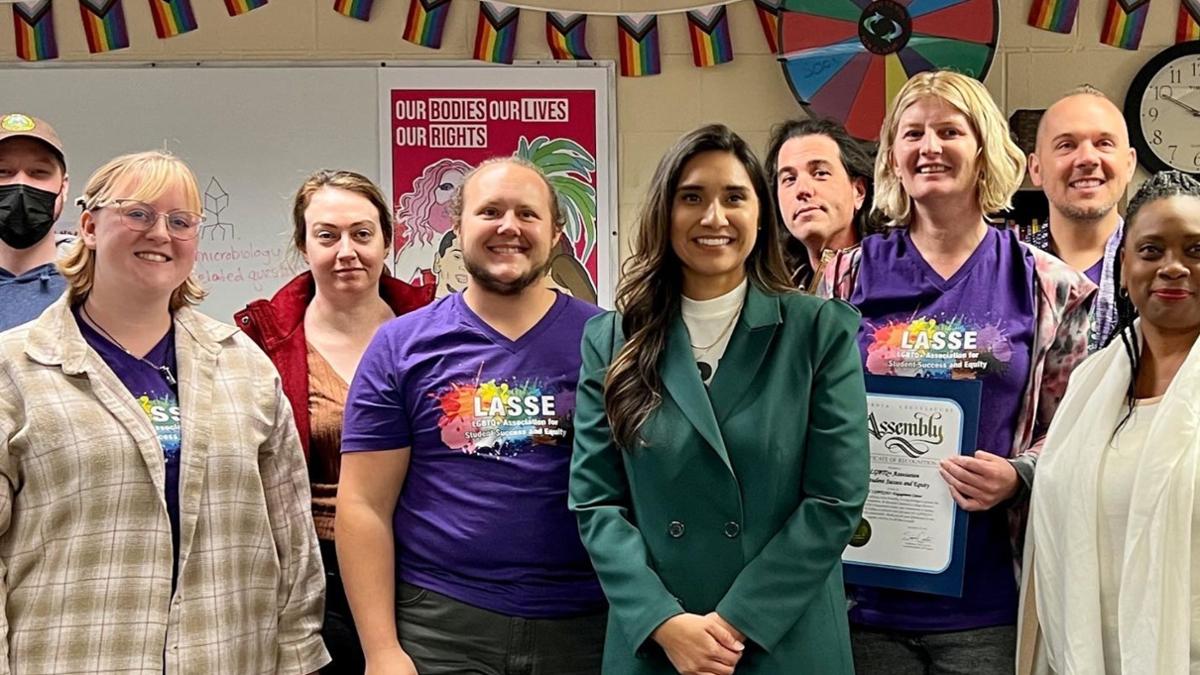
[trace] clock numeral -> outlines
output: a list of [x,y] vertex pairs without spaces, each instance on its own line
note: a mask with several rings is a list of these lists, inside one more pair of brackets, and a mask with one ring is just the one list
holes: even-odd
[[1156,107],[1152,107],[1147,110],[1147,116],[1152,120],[1157,120],[1159,117],[1159,109]]
[[1163,142],[1162,134],[1161,130],[1155,129],[1151,137],[1150,143],[1154,145],[1161,145]]
[[1169,71],[1170,77],[1170,83],[1173,85],[1182,83],[1182,71],[1178,68],[1173,68]]
[[1198,153],[1194,156],[1193,161],[1193,165],[1199,168],[1200,168],[1200,153]]
[[1154,91],[1155,100],[1161,100],[1165,97],[1170,98],[1174,98],[1174,90],[1169,84],[1153,87]]
[[1200,77],[1200,60],[1191,62],[1192,73],[1192,77]]
[[1173,163],[1175,160],[1176,154],[1178,150],[1179,146],[1173,144],[1167,146],[1170,151],[1170,159],[1167,161]]

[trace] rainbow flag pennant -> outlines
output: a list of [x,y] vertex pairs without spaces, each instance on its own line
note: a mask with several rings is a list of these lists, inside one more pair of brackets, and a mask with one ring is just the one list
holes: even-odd
[[269,0],[223,0],[229,16],[233,17],[241,15],[266,5]]
[[519,16],[520,12],[519,8],[485,0],[481,0],[479,7],[479,15],[473,57],[477,60],[496,63],[510,64],[514,61]]
[[52,0],[20,0],[12,5],[12,9],[17,53],[23,61],[38,61],[58,58],[58,52],[52,16]]
[[440,48],[445,27],[450,8],[451,0],[411,0],[405,28],[403,35],[403,39],[413,44],[436,49]]
[[191,5],[191,0],[149,0],[149,2],[157,36],[162,39],[179,35],[196,29],[197,25],[195,15]]
[[1176,42],[1178,43],[1196,40],[1200,40],[1200,0],[1181,0],[1176,35]]
[[782,0],[754,0],[757,12],[768,46],[772,53],[779,53],[778,42],[778,26]]
[[694,63],[698,67],[710,67],[732,61],[734,57],[730,35],[726,5],[722,4],[686,12],[687,16]]
[[591,60],[586,44],[587,15],[579,13],[546,12],[546,37],[553,58],[559,60]]
[[373,4],[373,0],[335,0],[334,5],[334,10],[340,14],[345,16],[363,21],[369,21],[371,11]]
[[658,15],[650,14],[635,14],[618,16],[618,27],[621,76],[636,77],[661,74],[661,67],[658,22]]
[[79,0],[81,16],[90,53],[100,53],[128,47],[130,43],[123,9],[122,0]]
[[1053,32],[1067,34],[1072,32],[1080,0],[1034,0],[1031,5],[1027,24],[1037,28]]
[[1101,43],[1129,50],[1136,50],[1139,46],[1149,8],[1149,0],[1109,0],[1109,3],[1101,34]]

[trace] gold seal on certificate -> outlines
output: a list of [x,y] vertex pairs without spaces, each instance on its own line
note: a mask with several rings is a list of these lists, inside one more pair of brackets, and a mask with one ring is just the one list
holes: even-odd
[[[939,463],[944,458],[973,450],[978,413],[978,382],[969,383],[911,378],[871,378],[868,387],[868,409],[867,428],[871,460],[870,488],[860,524],[842,556],[844,563],[858,568],[846,578],[853,583],[910,588],[956,594],[955,582],[947,577],[945,591],[929,577],[960,572],[965,535],[966,514],[957,507],[939,473]],[[924,581],[914,581],[914,576],[925,577]],[[950,570],[957,560],[959,570]],[[969,392],[960,387],[969,384]]]

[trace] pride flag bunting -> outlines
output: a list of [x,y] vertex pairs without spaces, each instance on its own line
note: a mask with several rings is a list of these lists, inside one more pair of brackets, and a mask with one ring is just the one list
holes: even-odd
[[1037,28],[1053,32],[1066,34],[1072,31],[1080,0],[1034,0],[1031,5],[1027,24]]
[[651,14],[636,14],[618,16],[618,33],[621,76],[636,77],[661,74],[661,67],[658,22],[658,16]]
[[1101,33],[1101,43],[1129,50],[1136,50],[1139,46],[1149,8],[1149,0],[1110,0]]
[[511,64],[514,59],[518,24],[520,11],[517,7],[481,0],[473,55],[476,60],[497,63]]
[[223,0],[229,16],[233,17],[241,15],[266,5],[269,0]]
[[371,11],[373,4],[373,0],[335,0],[334,5],[334,10],[340,14],[345,16],[363,21],[369,21]]
[[122,0],[79,0],[81,16],[90,53],[100,53],[128,47],[130,43],[123,9]]
[[734,56],[731,42],[728,17],[726,6],[722,4],[695,10],[688,11],[687,16],[694,63],[697,67],[709,67],[732,61]]
[[591,59],[586,43],[587,14],[579,13],[546,12],[546,38],[553,58],[559,60],[587,60]]
[[191,0],[149,0],[157,37],[163,39],[179,35],[197,29],[197,24],[194,12],[191,5]]
[[1180,0],[1180,5],[1176,36],[1176,43],[1200,40],[1200,0]]
[[405,28],[403,35],[403,39],[411,43],[436,49],[440,48],[445,27],[451,4],[451,0],[411,0]]
[[52,16],[52,0],[21,0],[12,5],[12,10],[17,53],[23,61],[38,61],[58,58],[58,52]]
[[759,20],[763,30],[768,46],[772,53],[779,53],[778,42],[778,26],[782,0],[754,0]]

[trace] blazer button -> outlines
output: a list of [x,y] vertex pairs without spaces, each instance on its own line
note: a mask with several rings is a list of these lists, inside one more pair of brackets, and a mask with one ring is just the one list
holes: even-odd
[[669,525],[667,531],[670,537],[675,538],[679,538],[683,536],[685,530],[683,522],[677,521],[672,521]]
[[737,522],[732,521],[725,523],[724,530],[725,536],[731,539],[738,537],[740,533],[740,526]]

